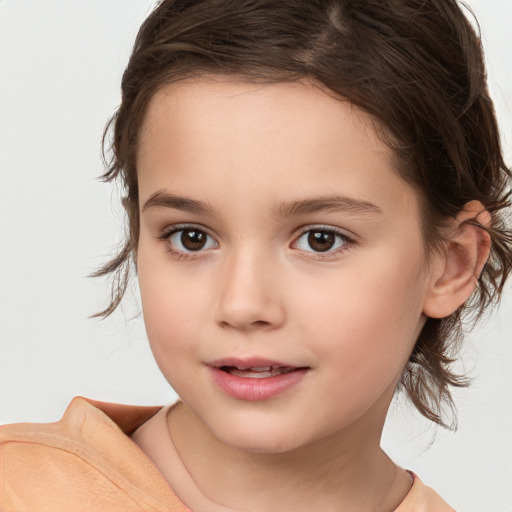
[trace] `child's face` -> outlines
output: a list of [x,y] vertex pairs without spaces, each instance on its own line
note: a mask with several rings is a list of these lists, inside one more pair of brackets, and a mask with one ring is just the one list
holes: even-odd
[[[418,205],[414,191],[393,171],[391,151],[378,139],[369,116],[307,84],[250,85],[207,81],[177,84],[154,96],[141,135],[138,157],[141,217],[137,264],[147,332],[156,361],[171,385],[214,435],[224,443],[246,450],[283,452],[329,436],[357,432],[361,435],[379,434],[393,391],[424,323],[423,309],[431,280],[419,224]],[[245,367],[287,367],[270,373],[262,368],[249,372]]]

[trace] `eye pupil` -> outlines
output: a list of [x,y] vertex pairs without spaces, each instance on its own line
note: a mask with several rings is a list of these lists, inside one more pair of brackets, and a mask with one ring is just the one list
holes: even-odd
[[192,251],[197,251],[201,249],[205,246],[207,240],[207,236],[204,232],[194,229],[183,229],[181,236],[181,242],[186,249]]
[[325,252],[329,250],[334,246],[336,239],[335,235],[332,233],[324,231],[311,231],[308,236],[308,243],[310,247],[314,250],[318,252]]

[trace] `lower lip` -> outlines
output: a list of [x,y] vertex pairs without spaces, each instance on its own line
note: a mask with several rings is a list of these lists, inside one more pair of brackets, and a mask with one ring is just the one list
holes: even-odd
[[235,398],[248,401],[261,401],[270,399],[283,393],[299,383],[306,374],[307,369],[298,369],[288,373],[266,378],[249,378],[232,375],[218,368],[210,367],[215,384],[226,394]]

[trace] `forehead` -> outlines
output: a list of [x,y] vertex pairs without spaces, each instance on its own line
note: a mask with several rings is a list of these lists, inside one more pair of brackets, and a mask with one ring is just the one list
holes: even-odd
[[[350,131],[354,137],[365,135],[365,145],[381,152],[383,158],[392,157],[391,151],[379,140],[375,129],[378,125],[372,117],[342,98],[336,98],[331,91],[324,90],[308,81],[268,84],[242,83],[213,77],[209,79],[188,80],[169,85],[156,93],[150,101],[140,135],[140,148],[143,152],[151,143],[155,132],[160,132],[164,125],[170,136],[174,134],[176,142],[181,141],[188,135],[197,136],[224,134],[231,130],[231,136],[251,137],[255,144],[268,134],[280,146],[286,138],[292,143],[306,137],[314,144],[326,147],[337,138],[341,128],[346,138]],[[220,144],[223,140],[216,138],[215,143]],[[226,144],[232,141],[225,139]]]
[[413,191],[396,173],[393,165],[394,155],[388,146],[379,138],[374,118],[343,99],[335,98],[309,82],[266,84],[251,84],[212,79],[174,84],[158,92],[151,101],[140,134],[137,161],[141,196],[147,196],[160,187],[188,188],[192,185],[200,195],[211,190],[210,179],[228,189],[232,197],[264,189],[272,195],[284,200],[307,194],[319,195],[337,192],[358,195],[360,200],[371,200],[373,192],[385,193],[392,203],[411,202]]

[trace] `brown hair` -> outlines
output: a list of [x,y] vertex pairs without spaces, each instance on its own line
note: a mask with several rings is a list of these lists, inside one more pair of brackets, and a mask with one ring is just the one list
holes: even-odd
[[499,299],[512,265],[512,232],[505,227],[504,210],[510,206],[510,172],[503,160],[493,105],[487,90],[485,68],[480,40],[455,0],[163,0],[143,24],[136,39],[133,52],[122,80],[122,103],[105,130],[104,151],[108,136],[112,131],[111,152],[103,178],[108,181],[120,178],[126,193],[124,201],[128,213],[129,227],[124,246],[116,257],[95,274],[113,276],[111,303],[99,316],[107,316],[119,305],[127,286],[132,258],[138,242],[139,226],[136,156],[139,133],[149,102],[158,90],[171,83],[208,74],[223,75],[239,81],[275,83],[307,79],[348,100],[373,116],[384,129],[386,142],[396,151],[397,172],[417,190],[422,206],[422,227],[428,252],[442,247],[440,228],[471,200],[479,200],[491,214],[493,224],[487,230],[491,238],[491,253],[472,299],[448,318],[427,320],[401,378],[401,384],[419,411],[430,420],[446,426],[441,415],[443,403],[453,407],[450,386],[466,385],[465,379],[454,373],[451,365],[462,331],[462,319],[472,313],[478,318],[488,306]]

